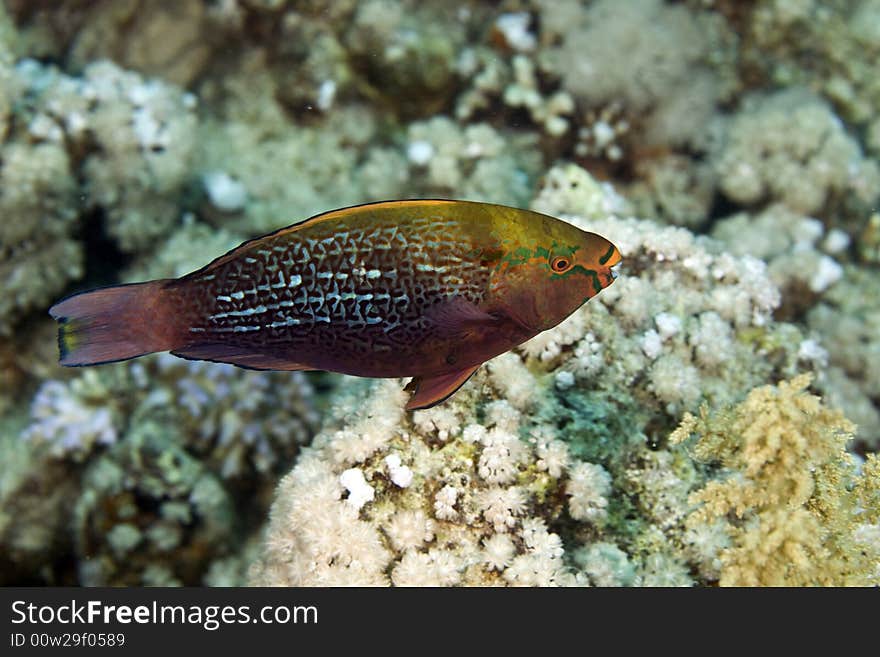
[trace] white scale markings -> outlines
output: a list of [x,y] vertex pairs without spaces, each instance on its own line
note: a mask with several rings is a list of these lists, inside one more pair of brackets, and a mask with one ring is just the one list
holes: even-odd
[[208,318],[213,320],[217,319],[221,319],[229,317],[244,317],[267,312],[268,308],[262,304],[253,308],[248,308],[244,310],[236,311],[231,311],[210,315]]
[[[400,303],[409,303],[409,296],[405,293],[392,296],[388,292],[359,294],[352,292],[334,292],[321,296],[311,296],[304,292],[296,302],[288,300],[241,310],[233,310],[209,316],[213,320],[234,317],[247,317],[298,305],[304,305],[310,316],[306,318],[283,316],[275,321],[261,325],[238,325],[231,327],[218,327],[210,330],[225,332],[249,332],[301,325],[305,322],[332,323],[330,315],[321,315],[314,312],[323,308],[325,303],[333,302],[334,314],[340,301],[354,301],[358,306],[370,301]],[[310,253],[317,245],[315,241],[307,240],[308,248],[299,244],[294,247],[273,247],[274,251],[287,255],[289,259],[286,264],[293,265],[291,255],[301,256],[303,264],[308,263],[313,280],[336,280],[344,282],[353,276],[362,280],[374,280],[384,276],[393,280],[398,278],[397,270],[366,269],[363,263],[357,263],[357,244],[347,243],[347,239],[339,240],[328,238],[320,241],[320,245],[339,247],[341,242],[344,252],[350,255],[348,261],[354,266],[351,271],[316,271],[314,262],[308,262]],[[284,271],[279,270],[277,281],[271,284],[263,284],[250,289],[217,296],[218,301],[228,303],[275,289],[297,288],[303,285],[303,277],[298,274],[289,274],[286,279]],[[415,269],[422,272],[448,273],[450,264],[462,261],[457,256],[449,256],[445,265],[417,263]],[[381,232],[388,242],[378,240],[371,245],[374,250],[390,250],[394,241],[403,238],[396,229]],[[369,316],[360,319],[347,321],[348,326],[381,324],[385,319],[381,317]],[[245,261],[252,265],[259,261],[255,258],[245,256]],[[386,332],[400,324],[394,321],[385,327]],[[366,315],[373,311],[373,304],[366,303]],[[192,327],[191,332],[205,332],[206,328]],[[201,280],[210,280],[214,278],[213,274],[204,276]],[[375,230],[371,238],[381,238]],[[259,251],[260,255],[269,256],[270,252]],[[463,282],[458,276],[451,282]],[[345,305],[339,309],[345,316]],[[310,307],[317,302],[317,308]]]
[[444,273],[447,271],[447,267],[443,266],[435,266],[428,264],[420,263],[416,265],[416,270],[423,272],[431,272]]
[[282,321],[276,321],[268,325],[270,329],[271,328],[277,328],[282,327],[299,325],[301,322],[301,320],[297,318],[288,318]]

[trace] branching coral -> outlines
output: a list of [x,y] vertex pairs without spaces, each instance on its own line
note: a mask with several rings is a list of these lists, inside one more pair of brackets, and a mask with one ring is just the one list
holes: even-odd
[[[602,521],[610,479],[600,466],[570,461],[564,451],[536,436],[552,431],[550,424],[531,428],[523,413],[532,403],[527,395],[518,408],[503,400],[485,406],[486,419],[478,423],[475,414],[482,391],[504,389],[506,377],[497,372],[481,373],[475,386],[461,392],[451,404],[404,418],[403,397],[395,381],[364,385],[338,400],[331,421],[302,454],[294,470],[282,481],[262,554],[252,570],[252,581],[261,584],[360,584],[433,585],[505,583],[523,585],[572,584],[579,578],[564,564],[561,538],[546,525],[565,513],[588,524]],[[407,464],[415,476],[403,487],[386,468],[389,459]],[[526,431],[535,436],[532,444],[521,439]],[[518,359],[510,354],[504,358],[517,368]],[[369,389],[369,398],[364,406],[363,395]]]
[[224,478],[248,477],[255,472],[268,473],[287,462],[309,435],[317,420],[312,404],[312,389],[304,375],[297,373],[260,373],[241,370],[229,365],[185,361],[166,354],[101,371],[89,370],[67,383],[47,381],[33,400],[32,421],[22,438],[49,444],[54,455],[84,460],[99,446],[115,443],[144,420],[169,420],[181,430],[181,445],[209,462],[214,470]]
[[824,386],[832,403],[845,410],[847,416],[859,425],[858,439],[871,449],[876,449],[880,441],[880,413],[876,404],[880,396],[880,313],[876,301],[880,277],[872,270],[846,266],[841,282],[830,289],[808,313],[807,320],[809,327],[820,335],[828,353],[830,385]]
[[184,449],[179,432],[169,432],[167,425],[147,421],[136,426],[125,439],[94,460],[84,475],[83,490],[76,503],[73,520],[77,552],[80,558],[79,579],[84,585],[167,585],[198,581],[213,559],[226,556],[236,545],[234,507],[230,494],[204,464]]
[[63,583],[62,574],[56,566],[57,560],[63,559],[72,552],[72,541],[67,527],[79,486],[78,479],[79,471],[53,457],[48,446],[20,439],[19,434],[26,419],[0,415],[0,449],[3,455],[3,466],[0,470],[0,581],[4,585],[45,582]]
[[696,459],[717,462],[723,469],[721,476],[693,493],[690,500],[698,506],[688,521],[695,526],[722,519],[732,545],[720,551],[722,585],[876,585],[880,576],[877,566],[880,555],[880,544],[867,538],[878,531],[880,482],[876,457],[871,456],[861,475],[845,449],[855,427],[837,411],[827,409],[818,398],[806,392],[811,377],[803,375],[775,387],[765,386],[753,390],[742,404],[726,411],[710,413],[704,408],[699,417],[688,414],[670,439],[674,443],[681,442],[694,432],[698,437],[692,448]]
[[[827,231],[818,219],[802,216],[781,205],[775,205],[754,216],[742,213],[717,221],[711,235],[723,241],[731,252],[739,255],[750,254],[767,262],[769,275],[782,292],[785,317],[797,316],[806,308],[811,307],[819,297],[843,277],[843,268],[834,256],[840,254],[823,252],[833,250],[834,244],[833,234],[829,233],[830,239],[823,240]],[[842,233],[845,247],[849,239]]]
[[709,37],[722,26],[708,16],[696,17],[682,7],[669,5],[659,0],[642,0],[631,2],[601,0],[577,10],[569,2],[540,2],[541,19],[547,18],[549,33],[557,29],[562,42],[558,47],[546,50],[542,58],[547,68],[561,77],[564,88],[588,107],[595,108],[611,102],[621,102],[632,117],[638,117],[644,128],[644,136],[651,143],[673,145],[704,142],[706,128],[715,104],[725,91],[730,71],[721,64],[727,60],[714,50],[723,48],[723,40]]
[[132,251],[151,244],[156,238],[169,232],[178,218],[182,188],[187,179],[195,134],[195,97],[158,80],[148,80],[108,62],[97,62],[86,67],[82,78],[73,78],[29,60],[18,65],[18,71],[27,92],[30,132],[33,138],[70,150],[83,159],[81,172],[90,205],[106,212],[106,229],[124,250]]
[[447,117],[439,116],[424,122],[414,122],[408,129],[406,153],[412,169],[412,182],[423,196],[439,195],[517,205],[523,205],[532,194],[532,182],[536,176],[539,160],[527,152],[533,141],[530,136],[503,135],[487,124],[477,123],[463,128]]
[[752,203],[768,200],[780,201],[796,212],[807,213],[817,212],[832,200],[839,200],[841,195],[852,194],[868,205],[880,194],[880,171],[876,162],[863,156],[858,143],[848,135],[841,122],[824,102],[805,91],[787,90],[768,96],[758,96],[748,99],[729,127],[726,140],[715,160],[721,190],[730,198],[740,203]]
[[[41,490],[42,472],[57,478],[66,499],[53,499],[52,516],[76,506],[77,554],[84,560],[79,575],[83,583],[100,584],[197,583],[215,559],[230,556],[247,533],[258,528],[277,474],[290,464],[299,447],[308,440],[317,422],[310,385],[302,373],[253,373],[225,365],[187,361],[166,355],[98,370],[89,370],[67,383],[47,380],[34,398],[31,421],[18,440],[42,466],[26,476],[27,488]],[[28,513],[15,521],[16,533],[30,536],[42,521]],[[64,541],[64,525],[52,525],[47,543]],[[70,463],[84,464],[85,476],[79,481],[80,467]],[[7,543],[0,527],[0,540]]]
[[469,88],[459,96],[456,105],[456,118],[464,120],[491,108],[497,102],[510,109],[522,108],[528,113],[532,121],[551,137],[560,137],[567,132],[570,126],[570,116],[575,108],[574,100],[567,91],[557,91],[547,94],[542,88],[542,78],[533,58],[523,54],[517,54],[509,61],[488,48],[466,49],[459,57],[457,63],[457,73],[468,80]]

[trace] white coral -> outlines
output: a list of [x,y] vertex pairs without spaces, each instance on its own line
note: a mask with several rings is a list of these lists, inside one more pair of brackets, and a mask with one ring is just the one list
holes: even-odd
[[416,510],[403,510],[396,512],[387,526],[386,532],[394,548],[402,552],[415,548],[419,548],[424,544],[432,540],[434,536],[434,522],[422,509]]
[[572,518],[596,523],[604,520],[607,514],[608,496],[611,486],[611,477],[601,465],[588,463],[578,463],[569,471],[569,480],[566,486],[566,492],[569,497],[569,512]]
[[511,563],[516,551],[515,546],[511,538],[506,534],[495,534],[483,541],[484,553],[483,559],[488,568],[498,571],[504,571]]
[[492,428],[482,439],[483,448],[478,461],[478,472],[481,478],[491,484],[505,484],[513,482],[518,472],[518,467],[523,461],[527,454],[525,446],[518,437],[497,428]]
[[463,565],[457,557],[449,551],[435,548],[426,553],[418,552],[411,550],[405,553],[403,557],[393,570],[391,574],[392,582],[397,586],[448,586],[456,584],[460,578],[460,571]]
[[509,488],[495,487],[486,489],[479,494],[478,502],[484,517],[494,528],[496,532],[506,532],[513,528],[516,523],[516,518],[522,514],[525,509],[526,495],[521,488],[514,486]]
[[345,487],[349,494],[345,501],[353,510],[358,511],[367,503],[374,499],[375,491],[366,481],[363,471],[357,468],[353,468],[343,471],[339,477],[340,484]]
[[435,495],[433,507],[436,518],[444,520],[451,520],[455,518],[457,514],[455,507],[458,495],[457,489],[450,485],[446,485]]
[[780,201],[796,212],[809,213],[819,211],[831,195],[852,193],[866,202],[872,202],[880,193],[880,169],[875,161],[865,158],[856,140],[849,136],[840,120],[826,103],[810,93],[802,90],[785,90],[769,96],[750,97],[730,125],[726,141],[715,160],[722,191],[730,198],[741,203],[752,203],[766,199]]
[[[110,407],[101,404],[105,391],[93,372],[72,388],[59,381],[50,380],[44,383],[37,392],[31,407],[32,423],[22,434],[22,439],[49,443],[51,454],[59,458],[69,454],[81,460],[96,446],[113,444],[118,439],[118,431]],[[97,403],[88,403],[91,396]]]

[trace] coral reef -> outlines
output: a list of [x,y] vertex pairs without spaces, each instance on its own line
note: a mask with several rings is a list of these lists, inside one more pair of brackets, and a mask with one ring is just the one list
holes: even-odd
[[0,43],[0,174],[0,212],[4,218],[0,225],[0,282],[4,291],[0,304],[0,334],[8,335],[17,321],[30,310],[45,307],[70,281],[82,275],[84,253],[72,235],[77,219],[77,189],[72,177],[70,157],[62,144],[33,138],[33,124],[30,129],[13,120],[13,111],[25,91],[8,46]]
[[[597,183],[581,169],[569,166],[552,170],[533,206],[565,216],[582,226],[615,236],[626,263],[625,276],[559,327],[494,360],[447,404],[405,416],[399,387],[390,383],[365,384],[335,400],[331,419],[280,486],[261,555],[250,573],[253,584],[355,584],[436,585],[469,584],[559,585],[629,583],[650,586],[726,582],[727,557],[738,543],[723,523],[709,518],[701,525],[688,521],[695,498],[722,480],[665,439],[682,412],[705,403],[718,407],[732,405],[761,383],[819,366],[801,346],[806,339],[797,327],[770,318],[780,296],[761,260],[726,253],[720,244],[678,229],[610,214],[620,203],[611,189]],[[404,487],[395,482],[389,458],[414,472]],[[813,462],[791,464],[807,477]],[[847,490],[828,491],[829,499]]]
[[[300,446],[308,442],[317,423],[312,387],[303,374],[247,372],[227,365],[184,361],[165,354],[100,370],[88,370],[69,381],[45,381],[34,398],[29,423],[15,440],[14,452],[27,467],[13,459],[2,487],[5,513],[20,507],[28,512],[9,516],[0,531],[3,547],[32,578],[44,577],[26,557],[33,544],[74,543],[69,547],[82,561],[78,575],[80,583],[97,585],[197,583],[217,560],[233,557],[245,537],[257,529],[269,503],[276,478],[291,463]],[[42,489],[53,480],[51,496]]]
[[669,440],[677,444],[694,432],[698,437],[692,448],[696,459],[717,462],[722,469],[720,477],[712,479],[691,494],[690,500],[699,506],[687,520],[696,525],[721,521],[731,544],[720,551],[720,585],[876,585],[880,576],[880,544],[876,540],[880,527],[880,464],[873,454],[859,471],[853,458],[844,451],[855,427],[838,412],[822,406],[820,399],[806,392],[811,376],[802,375],[789,382],[755,388],[739,406],[710,415],[704,407],[699,418],[688,413]]
[[809,213],[819,211],[835,198],[851,194],[868,205],[880,195],[880,170],[876,161],[865,158],[858,143],[847,134],[844,126],[826,103],[806,92],[793,88],[768,96],[750,97],[745,100],[742,108],[733,118],[723,145],[715,160],[722,192],[737,203],[746,204],[769,200],[782,202],[796,212]]
[[646,143],[673,145],[702,143],[716,104],[723,96],[732,74],[725,65],[725,38],[710,38],[713,31],[723,30],[724,26],[709,14],[695,15],[680,6],[672,6],[659,0],[637,0],[630,2],[598,0],[579,12],[574,2],[539,1],[542,24],[546,22],[548,32],[557,34],[561,43],[543,52],[546,67],[561,78],[563,88],[589,107],[600,107],[611,102],[621,103],[632,117],[637,117]]
[[[108,232],[124,251],[132,251],[151,245],[157,237],[168,234],[179,217],[182,187],[187,177],[194,144],[195,97],[159,80],[148,80],[106,61],[93,63],[86,67],[81,78],[71,77],[31,60],[24,60],[16,69],[24,89],[29,136],[32,140],[49,144],[77,159],[83,192],[88,200],[87,208],[99,208],[104,215]],[[71,183],[69,175],[55,178]]]

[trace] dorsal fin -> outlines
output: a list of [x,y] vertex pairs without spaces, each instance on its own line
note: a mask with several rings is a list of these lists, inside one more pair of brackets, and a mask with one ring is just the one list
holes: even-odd
[[346,207],[318,214],[265,235],[244,242],[238,246],[217,258],[198,270],[187,275],[187,277],[195,277],[206,273],[236,258],[241,254],[247,251],[258,242],[296,232],[310,226],[330,220],[343,218],[348,215],[355,215],[361,212],[380,210],[393,207],[426,206],[466,203],[462,201],[457,201],[442,199],[415,199],[411,200],[381,201]]

